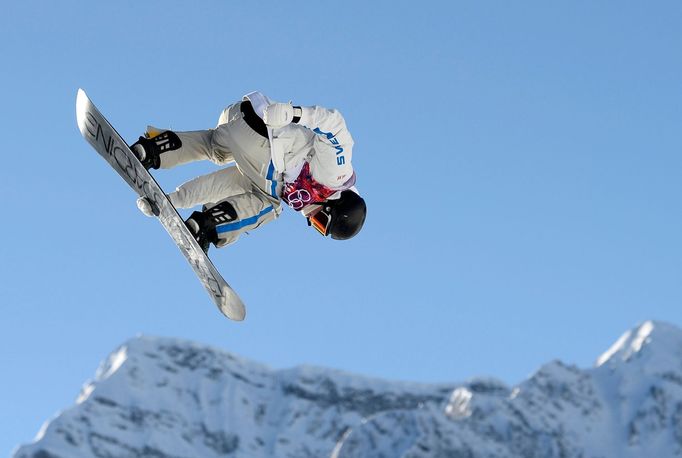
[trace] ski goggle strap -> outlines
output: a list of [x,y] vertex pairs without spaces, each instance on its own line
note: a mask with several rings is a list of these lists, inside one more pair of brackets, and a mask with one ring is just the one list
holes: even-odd
[[324,207],[319,210],[310,216],[309,215],[308,221],[311,226],[315,228],[318,232],[324,236],[326,236],[329,234],[329,230],[331,223],[331,214]]

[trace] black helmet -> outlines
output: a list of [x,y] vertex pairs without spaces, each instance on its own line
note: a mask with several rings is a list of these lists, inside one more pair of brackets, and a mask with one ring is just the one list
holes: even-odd
[[325,202],[320,210],[309,218],[309,223],[325,236],[330,234],[333,239],[340,240],[350,239],[360,231],[364,223],[366,216],[366,205],[364,199],[355,192],[351,190],[343,191],[338,199],[332,199]]

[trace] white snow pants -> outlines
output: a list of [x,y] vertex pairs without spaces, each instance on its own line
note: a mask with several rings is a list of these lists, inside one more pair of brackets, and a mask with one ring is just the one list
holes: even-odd
[[282,210],[279,198],[264,190],[265,181],[260,172],[269,168],[271,156],[269,141],[260,135],[244,122],[238,104],[229,107],[223,112],[215,129],[187,132],[176,132],[182,143],[181,148],[161,154],[161,168],[171,168],[181,164],[202,160],[209,160],[221,166],[235,161],[237,166],[231,166],[206,175],[200,176],[181,185],[169,197],[175,208],[189,208],[199,205],[204,205],[209,208],[226,201],[230,203],[236,211],[238,219],[215,227],[219,238],[215,246],[222,247],[235,242],[241,234],[258,227],[277,218]]

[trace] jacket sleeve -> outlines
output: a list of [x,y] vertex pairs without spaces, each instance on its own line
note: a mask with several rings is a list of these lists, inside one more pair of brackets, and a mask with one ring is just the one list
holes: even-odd
[[352,157],[353,139],[346,126],[345,120],[339,111],[316,106],[301,108],[301,117],[297,124],[306,127],[316,133],[315,152],[309,161],[312,175],[316,181],[333,189],[342,189],[347,182],[353,177],[353,169],[351,163]]

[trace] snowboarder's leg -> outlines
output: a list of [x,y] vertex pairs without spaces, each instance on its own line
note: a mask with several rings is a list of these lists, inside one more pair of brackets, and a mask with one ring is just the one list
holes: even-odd
[[[161,155],[160,168],[165,169],[190,162],[202,160],[209,160],[219,165],[224,165],[235,161],[232,151],[233,144],[226,142],[224,136],[219,134],[222,126],[241,118],[240,103],[236,103],[225,108],[218,119],[218,123],[215,129],[196,131],[176,132],[181,144],[180,148],[165,152]],[[163,131],[149,126],[147,134],[152,136]]]
[[230,167],[198,177],[180,186],[168,196],[172,204],[177,208],[189,208],[204,205],[203,211],[193,213],[187,221],[188,226],[205,249],[210,241],[219,247],[235,242],[241,234],[276,218],[281,212],[280,200],[266,195],[235,167]]
[[260,226],[275,219],[281,211],[280,205],[272,201],[268,197],[257,191],[230,197],[214,205],[205,207],[203,211],[194,212],[185,222],[192,233],[206,253],[211,242],[218,248],[234,243],[242,233],[255,229]]
[[182,147],[177,150],[169,152],[161,156],[161,168],[166,169],[190,162],[202,160],[208,160],[220,165],[224,165],[234,161],[231,151],[226,145],[217,144],[214,139],[215,131],[213,128],[208,130],[196,131],[176,132],[182,143]]
[[222,201],[229,197],[251,192],[254,187],[250,180],[246,177],[235,167],[228,167],[208,174],[197,177],[177,187],[176,191],[169,194],[169,199],[176,208],[191,208],[200,205],[211,205]]
[[209,160],[219,165],[223,165],[233,161],[232,154],[226,146],[215,144],[213,140],[214,129],[198,131],[178,132],[159,129],[149,126],[145,135],[139,138],[137,142],[130,147],[147,169],[168,169],[179,165],[202,160]]
[[281,207],[279,203],[272,200],[260,192],[251,192],[229,198],[224,202],[229,202],[236,212],[237,218],[220,224],[216,228],[217,236],[218,240],[215,244],[218,248],[226,246],[235,242],[241,234],[255,229],[277,218],[281,212]]

